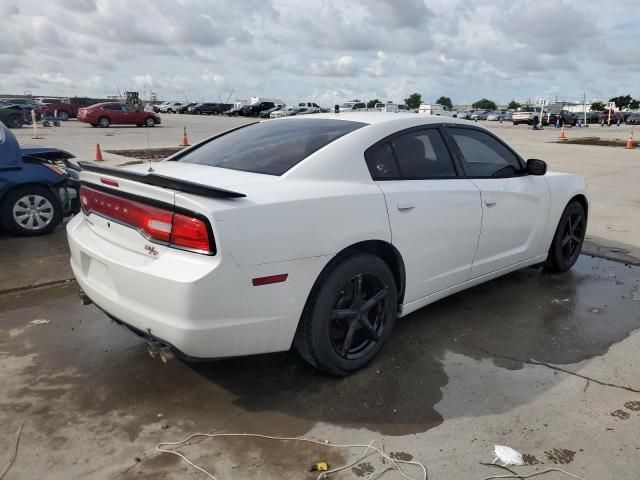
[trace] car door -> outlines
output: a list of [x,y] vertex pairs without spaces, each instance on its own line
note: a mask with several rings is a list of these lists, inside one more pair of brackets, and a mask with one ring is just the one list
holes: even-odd
[[112,124],[121,124],[123,119],[122,116],[122,106],[119,104],[108,104],[102,108],[107,111],[109,119]]
[[121,118],[120,123],[125,124],[137,124],[141,123],[139,120],[140,114],[134,110],[131,106],[127,105],[121,105],[121,114],[120,112]]
[[532,258],[542,254],[542,240],[547,224],[550,200],[550,196],[546,180],[541,176],[528,175],[523,161],[516,153],[496,137],[478,128],[462,126],[450,126],[445,129],[453,143],[466,177],[480,189],[482,198],[482,229],[478,246],[471,271],[471,278],[487,274]]
[[463,282],[468,278],[481,230],[481,209],[479,188],[470,181],[459,176],[439,129],[435,126],[414,128],[376,144],[367,150],[365,155],[370,173],[385,195],[393,243],[404,259],[406,277],[405,304],[425,296]]

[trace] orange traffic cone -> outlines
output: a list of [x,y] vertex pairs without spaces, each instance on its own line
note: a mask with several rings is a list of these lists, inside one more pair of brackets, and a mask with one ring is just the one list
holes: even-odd
[[561,130],[561,132],[559,138],[561,140],[567,140],[567,136],[565,134],[565,130],[564,125]]
[[178,145],[180,146],[190,146],[187,135],[186,127],[182,127],[184,128],[183,132],[183,136],[182,143]]
[[95,161],[102,161],[104,160],[101,152],[100,145],[98,144],[96,144],[96,150]]
[[632,131],[629,136],[626,145],[626,149],[633,149],[635,148],[633,144],[633,131]]

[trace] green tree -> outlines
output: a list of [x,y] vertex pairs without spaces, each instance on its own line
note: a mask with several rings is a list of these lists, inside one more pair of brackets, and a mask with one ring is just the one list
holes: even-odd
[[405,104],[406,104],[409,109],[415,109],[419,108],[419,107],[422,102],[422,98],[421,94],[417,93],[412,93],[409,97],[404,99]]
[[593,102],[591,105],[590,110],[593,111],[603,111],[605,108],[605,106],[603,102],[598,102]]
[[369,100],[367,103],[367,108],[374,108],[376,104],[381,103],[382,103],[379,99],[375,98],[377,99]]
[[508,109],[516,110],[521,107],[521,104],[515,101],[515,99],[513,99],[508,105]]
[[634,99],[628,104],[629,109],[633,110],[637,110],[640,109],[640,100]]
[[629,104],[634,100],[631,96],[627,94],[628,95],[614,97],[609,100],[609,102],[614,102],[617,108],[621,110],[629,106]]
[[436,104],[439,104],[443,106],[447,106],[449,109],[453,109],[452,99],[449,97],[442,96],[436,100]]
[[471,104],[474,109],[497,110],[497,107],[494,101],[484,98],[483,98]]

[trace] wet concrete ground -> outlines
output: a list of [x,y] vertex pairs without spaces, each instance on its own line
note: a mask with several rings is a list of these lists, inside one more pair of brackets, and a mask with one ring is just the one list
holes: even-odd
[[[509,445],[527,454],[530,462],[538,465],[520,468],[522,472],[556,465],[589,479],[637,479],[640,468],[640,332],[640,267],[584,256],[569,274],[555,276],[531,267],[438,302],[400,321],[388,346],[370,367],[346,379],[334,379],[309,368],[292,352],[188,365],[177,361],[164,365],[148,356],[141,341],[91,306],[80,306],[74,283],[0,294],[0,469],[7,462],[20,421],[25,421],[17,461],[5,480],[90,478],[149,479],[206,478],[176,457],[155,452],[157,442],[178,440],[194,432],[249,432],[365,444],[380,437],[389,451],[427,463],[431,479],[476,478],[505,473],[478,464],[494,458],[489,452],[495,443]],[[181,450],[222,478],[315,479],[306,469],[316,461],[324,459],[335,465],[357,458],[358,449],[351,453],[289,442],[280,443],[246,438],[197,441]],[[354,478],[382,470],[384,466],[372,457],[335,478]],[[49,325],[30,325],[33,319],[49,319]]]

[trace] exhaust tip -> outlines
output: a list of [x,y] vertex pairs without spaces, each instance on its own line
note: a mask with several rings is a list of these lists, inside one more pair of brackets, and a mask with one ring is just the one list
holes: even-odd
[[159,350],[159,354],[161,361],[165,364],[172,360],[175,356],[173,352],[170,348],[165,346],[166,347],[161,347]]
[[81,288],[78,293],[79,295],[80,301],[82,305],[88,305],[93,303],[92,301],[85,293]]

